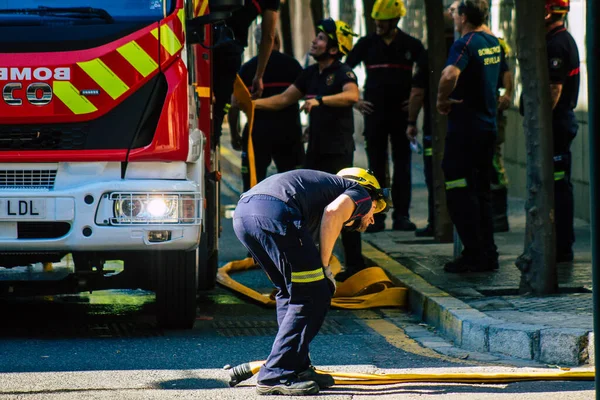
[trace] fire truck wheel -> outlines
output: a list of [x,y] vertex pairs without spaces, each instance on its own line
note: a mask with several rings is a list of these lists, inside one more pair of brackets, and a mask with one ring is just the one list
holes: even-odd
[[207,244],[207,235],[203,231],[199,246],[199,270],[198,291],[206,291],[214,289],[216,283],[216,279],[218,264],[218,251],[209,251]]
[[152,258],[153,270],[155,274],[156,313],[158,323],[162,328],[179,329],[192,329],[196,315],[196,298],[198,282],[198,249],[191,251],[169,251],[157,252]]

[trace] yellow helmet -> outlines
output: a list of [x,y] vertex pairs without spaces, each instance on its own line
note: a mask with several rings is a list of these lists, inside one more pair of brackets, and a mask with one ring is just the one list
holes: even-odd
[[338,49],[342,54],[347,55],[351,50],[353,46],[353,41],[352,37],[357,37],[358,35],[354,33],[349,25],[342,21],[335,21],[330,18],[322,20],[318,25],[316,30],[322,31],[326,34],[338,44]]
[[377,204],[374,212],[377,213],[384,211],[392,207],[392,204],[390,196],[390,190],[387,188],[382,188],[372,171],[357,167],[350,167],[340,170],[337,174],[338,176],[357,182],[367,190],[373,200],[376,200]]
[[376,0],[373,6],[372,10],[371,17],[376,20],[387,20],[399,18],[406,16],[406,8],[403,0]]

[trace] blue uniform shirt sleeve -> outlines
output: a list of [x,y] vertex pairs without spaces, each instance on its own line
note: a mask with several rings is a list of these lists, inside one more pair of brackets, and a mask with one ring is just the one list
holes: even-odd
[[454,65],[462,71],[466,68],[469,62],[470,56],[469,45],[472,34],[467,40],[465,37],[461,38],[454,43],[450,49],[449,54],[448,60],[446,65]]
[[301,92],[305,95],[307,93],[310,76],[310,68],[308,68],[303,70],[294,83],[294,86]]
[[359,64],[365,60],[365,54],[367,47],[366,37],[362,37],[364,38],[360,38],[348,55],[345,62],[352,68],[355,68]]

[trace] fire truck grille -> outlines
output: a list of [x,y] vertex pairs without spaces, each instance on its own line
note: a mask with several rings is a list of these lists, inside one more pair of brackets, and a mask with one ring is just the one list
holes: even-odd
[[45,189],[50,190],[54,187],[57,170],[0,170],[0,189]]
[[0,126],[0,151],[29,150],[80,150],[84,148],[89,129],[87,125],[76,125],[62,126],[58,125],[46,126],[20,125],[8,125]]
[[17,222],[18,239],[52,239],[59,238],[67,234],[71,230],[71,225],[66,222]]

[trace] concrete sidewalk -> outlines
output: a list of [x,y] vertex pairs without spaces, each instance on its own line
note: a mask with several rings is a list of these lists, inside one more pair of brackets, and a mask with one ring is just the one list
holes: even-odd
[[[453,257],[453,244],[439,244],[430,239],[416,238],[413,232],[392,232],[390,217],[386,222],[388,230],[382,232],[363,235],[363,255],[374,264],[385,268],[409,289],[410,311],[463,350],[487,354],[489,362],[507,356],[545,364],[568,366],[593,363],[593,332],[590,226],[582,221],[576,221],[575,263],[559,265],[559,278],[560,294],[544,297],[518,295],[520,272],[513,263],[522,252],[525,226],[524,200],[509,198],[510,232],[497,234],[496,239],[500,254],[500,269],[494,272],[459,274],[448,274],[443,271],[442,266]],[[419,227],[426,224],[427,206],[422,157],[413,154],[413,197],[410,217]],[[229,137],[225,131],[222,140],[222,170],[239,177],[239,153],[231,150]],[[356,138],[355,166],[367,167],[361,136]],[[241,179],[224,182],[237,192],[241,191]]]

